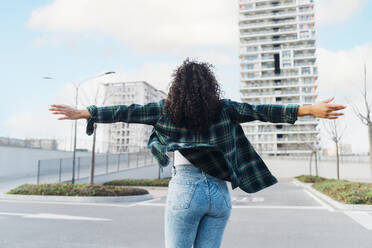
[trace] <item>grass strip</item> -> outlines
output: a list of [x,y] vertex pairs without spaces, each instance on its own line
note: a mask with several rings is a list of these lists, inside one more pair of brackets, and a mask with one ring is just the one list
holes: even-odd
[[147,190],[139,188],[132,188],[120,186],[108,185],[101,185],[95,184],[91,185],[87,184],[29,184],[23,184],[9,191],[8,194],[36,195],[73,196],[122,196],[141,195],[150,193]]
[[172,177],[166,177],[168,178],[154,179],[127,179],[115,180],[107,182],[106,182],[102,185],[107,185],[126,186],[160,186],[167,187],[171,178]]
[[313,188],[321,192],[335,200],[347,204],[361,204],[372,205],[372,183],[352,182],[345,180],[328,179],[320,177],[311,176],[305,175],[300,175],[302,176],[294,177],[302,182],[311,183]]

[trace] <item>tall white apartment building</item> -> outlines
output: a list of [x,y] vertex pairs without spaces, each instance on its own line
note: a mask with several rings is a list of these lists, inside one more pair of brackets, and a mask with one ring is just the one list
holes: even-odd
[[[130,151],[130,152],[147,147],[148,138],[152,129],[152,126],[141,124],[117,122],[106,126],[105,137],[108,137],[108,141],[104,145],[104,150],[108,151],[111,153],[117,153]],[[157,89],[145,81],[133,81],[135,82],[130,82],[108,83],[104,84],[105,88],[105,98],[107,100],[105,105],[129,105],[134,103],[143,105],[150,102],[155,102],[167,97],[166,93]]]
[[[317,85],[318,73],[316,63],[314,0],[239,0],[240,53],[241,77],[240,93],[242,101],[252,104],[297,104],[304,105],[314,103],[318,95]],[[244,124],[244,130],[248,138],[257,151],[261,154],[272,156],[307,156],[311,151],[311,146],[316,147],[319,143],[318,119],[311,116],[301,116],[294,125],[286,123],[281,124],[256,121]]]

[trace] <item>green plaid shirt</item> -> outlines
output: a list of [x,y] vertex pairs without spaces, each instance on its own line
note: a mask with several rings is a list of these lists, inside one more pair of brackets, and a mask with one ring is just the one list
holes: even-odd
[[91,135],[94,130],[94,123],[109,123],[120,122],[148,124],[154,126],[148,141],[148,146],[162,168],[168,165],[170,160],[166,152],[177,150],[190,162],[212,176],[231,182],[232,189],[238,187],[248,193],[253,193],[277,183],[277,179],[272,175],[245,135],[240,123],[248,122],[257,120],[265,122],[294,124],[297,119],[299,105],[256,104],[242,103],[223,98],[223,106],[220,116],[206,132],[198,132],[188,129],[183,126],[178,126],[171,122],[164,110],[164,98],[158,102],[152,102],[144,105],[134,104],[97,107],[93,105],[87,107],[91,116],[87,121],[86,134]]

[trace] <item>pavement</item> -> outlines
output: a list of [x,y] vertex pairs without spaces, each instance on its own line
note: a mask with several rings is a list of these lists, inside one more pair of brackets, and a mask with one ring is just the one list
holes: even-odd
[[[0,199],[0,247],[9,248],[25,247],[29,248],[60,247],[98,247],[107,248],[128,247],[141,248],[164,247],[164,210],[167,188],[155,187],[145,187],[156,199],[132,203],[84,203],[62,202],[32,202],[17,200],[8,200]],[[372,211],[363,211],[341,210],[336,209],[319,198],[291,179],[279,178],[279,183],[254,194],[248,194],[238,189],[232,190],[230,185],[232,204],[232,213],[223,238],[222,248],[267,248],[271,247],[282,248],[313,247],[320,248],[347,248],[351,247],[364,248],[372,248]]]

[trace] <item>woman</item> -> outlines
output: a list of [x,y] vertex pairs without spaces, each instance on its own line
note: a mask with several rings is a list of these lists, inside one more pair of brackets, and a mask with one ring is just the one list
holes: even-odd
[[207,63],[201,63],[187,59],[172,74],[173,79],[167,98],[143,105],[133,104],[128,106],[124,105],[97,107],[93,105],[81,110],[74,109],[66,105],[51,105],[50,110],[55,114],[62,114],[59,120],[87,119],[87,134],[92,135],[94,122],[101,123],[126,122],[131,123],[141,123],[154,126],[148,142],[149,147],[162,168],[168,165],[169,159],[166,153],[170,151],[175,151],[175,162],[172,168],[172,178],[169,184],[165,210],[165,239],[166,247],[171,248],[176,247],[180,248],[193,246],[197,248],[220,247],[224,231],[231,212],[231,203],[230,196],[226,181],[230,181],[233,189],[239,187],[246,192],[253,193],[275,184],[277,180],[269,171],[244,134],[240,123],[257,120],[275,123],[289,123],[294,124],[298,116],[310,115],[322,118],[335,119],[344,114],[335,112],[347,106],[331,104],[332,98],[313,105],[302,106],[296,105],[252,104],[235,102],[228,99],[221,99],[220,87],[212,71],[213,66]]

